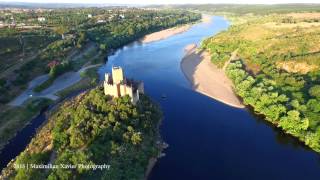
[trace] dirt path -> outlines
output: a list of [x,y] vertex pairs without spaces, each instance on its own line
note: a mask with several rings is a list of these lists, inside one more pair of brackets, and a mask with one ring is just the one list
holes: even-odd
[[237,55],[238,53],[238,49],[237,49],[233,52],[232,52],[231,56],[227,62],[226,61],[222,69],[224,71],[225,71],[230,62],[234,60],[239,59]]

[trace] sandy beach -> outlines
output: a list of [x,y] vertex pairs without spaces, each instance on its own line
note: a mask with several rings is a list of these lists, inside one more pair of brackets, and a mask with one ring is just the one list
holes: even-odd
[[202,22],[205,23],[211,23],[212,21],[212,16],[204,14],[202,16]]
[[180,27],[175,27],[167,29],[157,32],[146,35],[143,39],[139,40],[143,43],[148,43],[165,39],[174,35],[182,33],[188,30],[191,26],[190,24],[186,24],[188,25],[178,26]]
[[181,68],[183,72],[187,78],[191,83],[194,90],[219,101],[231,106],[238,108],[243,108],[245,107],[238,98],[233,91],[233,86],[231,80],[228,79],[223,70],[218,68],[213,64],[211,63],[210,59],[210,54],[207,52],[197,52],[197,47],[193,43],[185,48],[185,55],[181,62]]
[[[140,41],[140,42],[144,43],[148,43],[165,39],[174,35],[182,33],[190,29],[192,25],[191,24],[187,24],[185,25],[171,28],[160,31],[153,33],[147,35],[143,37]],[[208,15],[202,15],[202,20],[200,20],[204,23],[211,23],[212,19],[212,16]]]

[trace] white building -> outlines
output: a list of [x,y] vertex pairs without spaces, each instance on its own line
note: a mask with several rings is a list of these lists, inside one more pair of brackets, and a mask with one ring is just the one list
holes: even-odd
[[46,21],[45,17],[38,17],[38,21],[41,22],[42,22]]
[[105,23],[106,21],[101,19],[96,21],[98,22],[96,23]]

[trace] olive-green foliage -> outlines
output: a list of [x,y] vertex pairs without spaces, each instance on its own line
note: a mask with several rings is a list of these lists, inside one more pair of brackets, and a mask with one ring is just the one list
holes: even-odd
[[[57,36],[49,31],[47,30],[35,30],[16,32],[12,34],[9,34],[2,32],[6,30],[0,28],[0,71],[3,71],[17,63],[18,62],[14,60],[11,58],[15,56],[18,54],[23,53],[26,55],[30,53],[34,53],[41,49],[46,47],[49,44],[57,40]],[[15,31],[11,29],[13,28],[7,28],[11,31]]]
[[[320,88],[319,84],[320,74],[320,66],[319,59],[320,49],[318,43],[320,39],[319,33],[320,28],[308,24],[317,22],[305,14],[300,14],[296,17],[289,14],[263,15],[257,12],[258,16],[250,15],[237,16],[245,23],[234,24],[227,30],[207,39],[202,42],[202,48],[209,51],[211,55],[212,62],[219,67],[223,67],[231,59],[231,55],[234,51],[238,60],[233,59],[231,63],[227,66],[226,73],[234,83],[235,87],[235,92],[242,98],[244,103],[253,107],[256,113],[264,115],[266,119],[290,134],[297,137],[307,145],[316,151],[320,152]],[[295,70],[295,67],[300,67],[300,70]],[[311,5],[305,8],[312,8]]]
[[[313,65],[320,66],[319,59],[320,49],[318,45],[320,38],[319,32],[320,28],[307,25],[310,23],[303,22],[307,20],[302,18],[297,18],[297,21],[301,22],[300,24],[282,23],[283,20],[291,16],[287,15],[250,16],[239,16],[246,23],[232,25],[229,29],[203,41],[201,46],[212,54],[212,62],[220,67],[222,67],[227,60],[229,60],[231,53],[237,50],[237,53],[251,69],[253,64],[260,66],[266,63],[266,59],[275,66],[278,62],[288,62],[293,61],[306,63],[308,65]],[[255,70],[259,71],[259,67]]]
[[120,18],[121,13],[116,12],[117,16],[112,16],[113,18],[106,23],[96,24],[93,25],[89,24],[86,26],[93,26],[87,33],[90,40],[94,41],[98,43],[101,50],[108,50],[120,47],[132,41],[140,38],[149,33],[161,30],[167,28],[192,22],[199,20],[202,15],[198,14],[185,11],[142,11],[138,9],[129,9],[125,14],[125,19]]
[[[301,99],[294,96],[296,88],[283,88],[283,85],[279,85],[270,77],[264,76],[254,77],[246,72],[241,61],[239,60],[229,64],[227,68],[227,75],[234,83],[236,93],[242,98],[244,103],[253,107],[254,111],[265,116],[266,119],[284,130],[284,131],[297,137],[317,152],[320,152],[320,128],[319,124],[320,110],[320,101],[315,99],[307,99],[301,91],[302,96]],[[281,73],[279,75],[281,78]]]
[[315,85],[309,89],[309,93],[310,95],[319,99],[320,99],[320,85]]
[[[47,171],[39,170],[16,170],[15,174],[15,178],[21,177],[27,179],[35,176],[50,179],[143,179],[146,168],[150,158],[158,155],[159,151],[156,142],[158,135],[158,124],[161,118],[161,114],[157,106],[150,101],[146,96],[142,95],[140,100],[137,105],[133,105],[129,96],[113,99],[109,96],[105,96],[102,88],[99,87],[84,94],[80,95],[73,100],[65,103],[51,115],[49,123],[53,124],[51,135],[53,143],[53,149],[48,152],[55,152],[56,156],[51,163],[58,165],[65,164],[72,165],[87,164],[85,165],[104,164],[111,165],[109,170],[93,170],[81,168],[78,166],[72,169],[59,168]],[[48,158],[40,158],[43,152],[32,152],[28,151],[21,154],[16,161],[23,164],[30,162],[38,164],[45,164],[49,162]],[[43,140],[39,139],[31,142],[38,142],[34,146]],[[33,149],[31,144],[28,149]]]
[[40,171],[35,168],[32,168],[32,165],[39,165],[40,162],[45,162],[49,160],[49,153],[47,152],[35,154],[30,154],[23,152],[25,153],[20,154],[17,159],[15,163],[16,165],[16,169],[17,173],[15,177],[16,180],[33,180],[35,179],[40,180],[44,178],[45,178],[44,174]]

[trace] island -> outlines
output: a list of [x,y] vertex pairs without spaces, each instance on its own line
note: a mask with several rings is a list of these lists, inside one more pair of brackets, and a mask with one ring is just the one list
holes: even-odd
[[[121,67],[114,67],[111,78],[115,88],[119,87],[119,94],[113,94],[110,90],[110,79],[105,80],[104,86],[100,86],[79,95],[68,101],[63,102],[60,106],[51,111],[47,122],[32,140],[26,149],[14,160],[10,162],[7,168],[3,170],[0,178],[31,179],[37,178],[38,179],[143,179],[153,164],[154,160],[160,155],[163,144],[159,135],[159,124],[161,120],[162,114],[158,106],[144,94],[138,92],[143,92],[143,87],[140,85],[140,91],[132,86],[142,84],[132,80],[130,81],[124,77]],[[135,100],[132,95],[132,92],[139,93]]]

